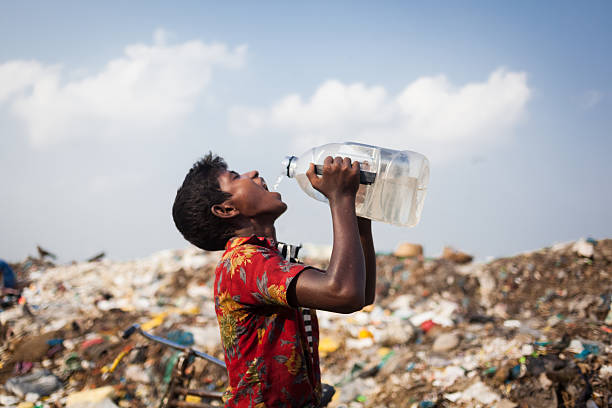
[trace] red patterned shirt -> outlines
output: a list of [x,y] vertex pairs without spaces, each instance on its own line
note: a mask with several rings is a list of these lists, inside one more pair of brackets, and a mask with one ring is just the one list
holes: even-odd
[[286,296],[289,283],[307,266],[284,260],[276,248],[276,243],[270,239],[253,236],[230,239],[216,270],[214,293],[215,297],[215,308],[219,324],[229,378],[229,385],[224,395],[225,407],[318,407],[321,393],[320,375],[318,353],[318,327],[315,312],[311,312],[313,345],[314,354],[310,352],[301,309],[289,306]]

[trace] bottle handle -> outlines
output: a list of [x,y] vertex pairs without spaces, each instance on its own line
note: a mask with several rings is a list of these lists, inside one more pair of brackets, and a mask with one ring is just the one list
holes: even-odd
[[[374,183],[376,178],[376,173],[367,171],[360,170],[360,184],[366,185],[370,185]],[[323,173],[323,165],[315,165],[315,174],[320,175],[324,174]]]

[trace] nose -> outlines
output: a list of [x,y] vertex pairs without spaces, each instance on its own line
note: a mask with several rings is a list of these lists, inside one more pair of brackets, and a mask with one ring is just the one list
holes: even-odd
[[259,175],[258,171],[254,170],[251,171],[244,174],[244,176],[248,177],[253,179],[258,177]]

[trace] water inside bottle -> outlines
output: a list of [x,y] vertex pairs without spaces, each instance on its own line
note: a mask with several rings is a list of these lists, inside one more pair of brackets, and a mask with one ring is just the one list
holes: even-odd
[[272,187],[272,191],[277,191],[278,188],[280,184],[285,177],[286,176],[283,171],[277,178],[273,186]]
[[417,179],[413,177],[402,177],[400,178],[382,180],[370,186],[361,186],[356,201],[356,211],[357,215],[376,220],[398,225],[412,226],[417,224],[419,217],[421,208],[417,208],[418,202]]

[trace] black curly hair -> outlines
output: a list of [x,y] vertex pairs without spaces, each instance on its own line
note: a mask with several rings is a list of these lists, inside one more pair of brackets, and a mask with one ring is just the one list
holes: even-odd
[[227,165],[223,158],[210,152],[205,156],[195,163],[186,176],[176,195],[172,210],[173,219],[176,226],[185,239],[194,245],[202,249],[212,251],[224,249],[226,242],[233,236],[236,229],[235,222],[215,216],[211,211],[212,205],[221,204],[232,196],[221,190],[218,181],[219,174],[227,169]]

